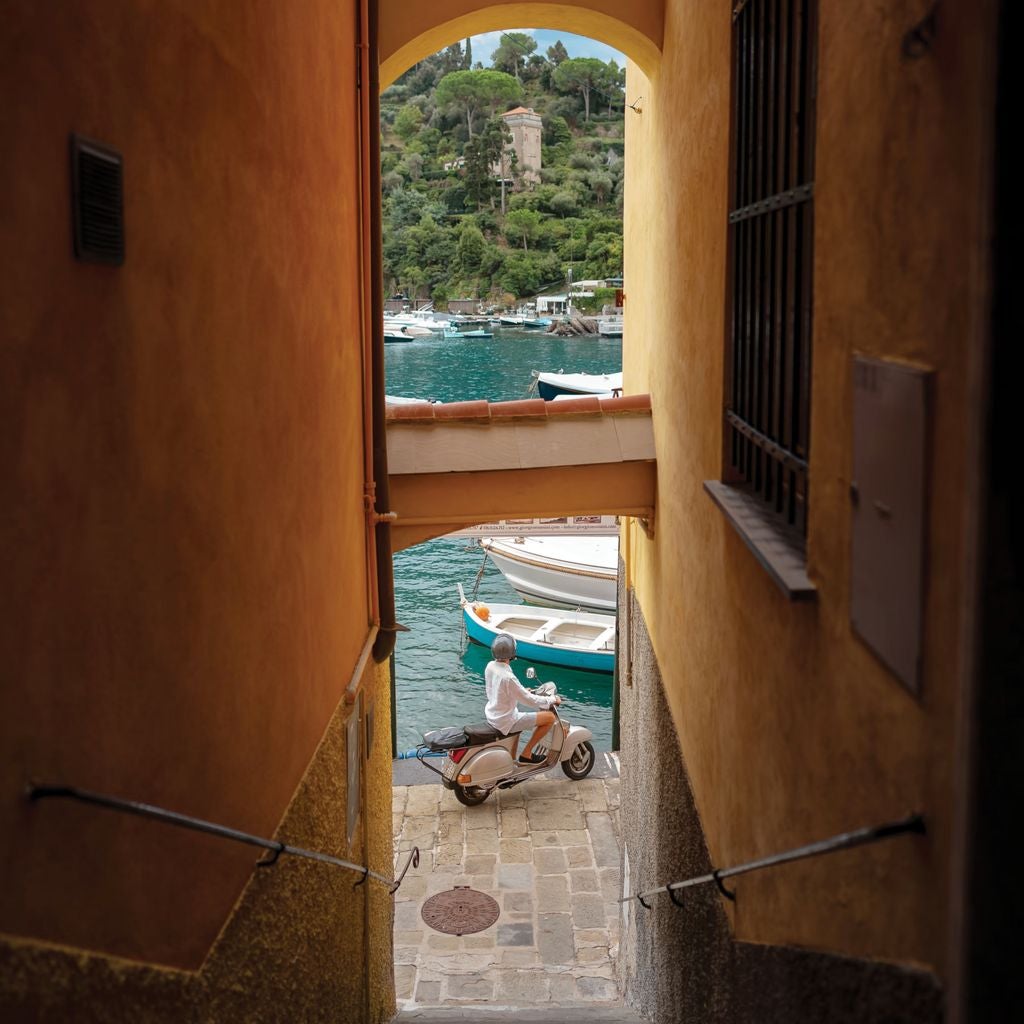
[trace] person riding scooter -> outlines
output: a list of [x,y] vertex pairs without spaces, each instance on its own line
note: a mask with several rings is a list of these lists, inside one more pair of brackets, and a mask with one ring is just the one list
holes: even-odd
[[[489,724],[506,736],[513,731],[524,731],[532,726],[534,730],[518,758],[518,763],[524,765],[542,763],[544,757],[533,753],[534,747],[555,722],[555,714],[548,709],[562,703],[562,698],[538,696],[522,686],[510,666],[510,662],[516,655],[516,640],[510,634],[502,633],[497,635],[491,645],[492,661],[485,667],[486,701],[485,716]],[[516,705],[520,702],[541,710],[522,713]]]

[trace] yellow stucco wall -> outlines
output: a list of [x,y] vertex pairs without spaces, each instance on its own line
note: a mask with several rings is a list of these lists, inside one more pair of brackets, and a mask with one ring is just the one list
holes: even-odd
[[[563,0],[557,3],[507,1],[483,4],[478,0],[440,0],[428,5],[402,0],[380,0],[380,34],[381,88],[386,87],[417,61],[472,34],[520,28],[549,28],[596,38],[617,48],[647,71],[655,66],[659,55],[663,29],[663,0],[638,0],[625,6],[617,0]],[[487,67],[490,53],[473,55]]]
[[[628,392],[651,391],[659,473],[655,539],[632,530],[632,575],[649,626],[714,863],[731,864],[920,809],[928,818],[929,840],[903,840],[737,879],[740,899],[730,910],[737,938],[943,966],[953,803],[952,770],[967,590],[965,531],[970,499],[966,436],[979,412],[969,390],[983,330],[987,127],[979,112],[991,109],[991,66],[984,49],[994,27],[991,3],[945,9],[933,54],[913,62],[901,57],[901,35],[922,15],[918,5],[895,2],[866,7],[821,0],[815,217],[814,334],[808,564],[819,595],[811,605],[788,602],[701,488],[721,475],[730,96],[730,5],[668,0],[662,62],[650,75],[631,64],[626,92],[643,96],[642,115],[627,111],[626,310],[625,382]],[[852,633],[849,624],[849,489],[851,469],[851,357],[854,351],[911,361],[934,369],[923,675],[921,698],[911,696]]]
[[[28,806],[22,795],[27,779],[55,781],[142,800],[265,835],[277,829],[347,684],[368,629],[362,499],[355,47],[356,5],[348,0],[313,0],[298,7],[266,0],[204,4],[132,1],[116,4],[6,4],[0,54],[0,130],[8,151],[0,167],[3,371],[0,375],[0,474],[5,481],[0,609],[0,856],[6,881],[0,893],[0,932],[187,969],[199,967],[252,874],[253,852],[224,842],[65,803]],[[68,135],[72,130],[109,144],[124,152],[127,260],[120,269],[83,264],[72,259]],[[387,832],[386,810],[374,826]]]

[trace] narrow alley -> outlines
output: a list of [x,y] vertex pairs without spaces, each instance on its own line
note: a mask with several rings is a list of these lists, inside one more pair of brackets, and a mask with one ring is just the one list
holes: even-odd
[[[395,978],[400,1020],[447,1019],[429,1015],[458,1009],[478,1020],[480,1008],[515,1007],[518,1021],[523,1011],[555,1011],[548,1019],[569,1020],[565,1012],[576,1008],[586,1020],[637,1020],[623,1006],[614,971],[619,936],[621,892],[617,756],[600,755],[607,777],[574,782],[555,776],[498,793],[480,806],[464,808],[449,791],[434,783],[393,786],[393,825],[396,856],[418,845],[421,855],[419,870],[410,873],[395,897]],[[494,897],[501,912],[496,921],[479,932],[457,936],[432,930],[420,914],[427,897],[463,885]],[[396,782],[402,782],[404,765],[399,764]]]

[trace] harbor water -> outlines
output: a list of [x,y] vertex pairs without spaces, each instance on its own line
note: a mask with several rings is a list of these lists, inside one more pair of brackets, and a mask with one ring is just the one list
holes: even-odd
[[[396,617],[409,631],[398,634],[395,657],[398,752],[416,747],[425,731],[444,726],[482,720],[485,700],[483,674],[490,652],[465,638],[456,584],[485,602],[522,603],[476,542],[462,538],[440,538],[395,554]],[[387,395],[426,398],[447,402],[479,399],[506,401],[529,397],[533,371],[607,373],[621,370],[621,338],[559,338],[542,332],[494,328],[494,339],[447,339],[432,337],[385,346]],[[539,679],[554,681],[566,702],[563,709],[566,719],[592,729],[596,750],[611,750],[612,676],[536,664]],[[517,658],[512,666],[523,683],[529,662]]]

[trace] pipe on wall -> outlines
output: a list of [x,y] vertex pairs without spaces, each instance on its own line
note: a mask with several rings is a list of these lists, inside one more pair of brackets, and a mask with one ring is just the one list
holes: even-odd
[[377,0],[361,0],[359,53],[362,261],[363,382],[365,507],[367,538],[368,596],[371,624],[380,627],[373,647],[373,659],[378,664],[388,660],[394,648],[396,630],[390,523],[394,517],[390,512],[386,436],[383,326],[381,316],[383,301],[380,196],[378,18]]

